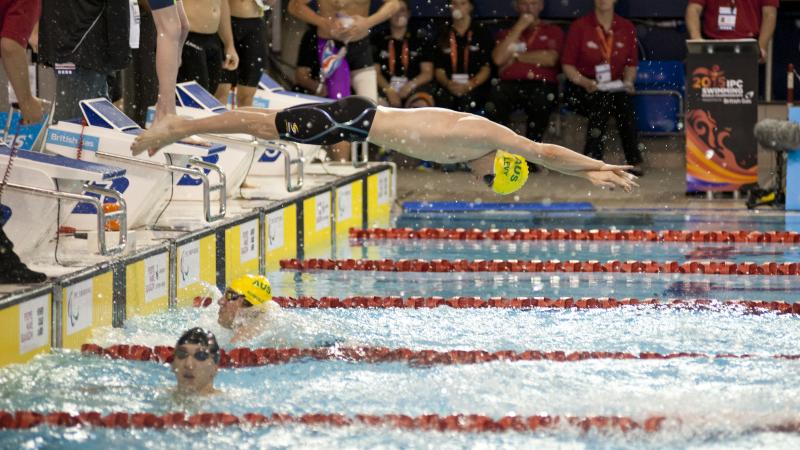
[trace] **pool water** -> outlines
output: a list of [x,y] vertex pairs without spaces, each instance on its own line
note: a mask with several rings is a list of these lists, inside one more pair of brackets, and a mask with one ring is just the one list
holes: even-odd
[[[58,350],[28,363],[0,369],[0,410],[132,412],[203,411],[277,413],[408,414],[561,415],[619,415],[641,420],[655,414],[683,419],[656,433],[582,433],[570,428],[527,433],[442,433],[366,427],[283,426],[202,430],[135,430],[39,427],[24,431],[0,431],[1,448],[392,448],[520,448],[543,447],[590,448],[799,448],[800,435],[749,431],[772,424],[799,420],[800,390],[797,381],[800,360],[774,359],[775,354],[800,354],[800,318],[773,313],[753,314],[738,309],[690,310],[636,307],[602,310],[550,309],[283,309],[270,329],[244,346],[255,347],[377,346],[420,349],[583,351],[732,353],[753,355],[748,359],[594,360],[575,362],[527,361],[421,367],[407,364],[304,360],[278,365],[220,370],[216,385],[224,394],[177,404],[169,391],[175,380],[167,365],[106,359]],[[379,273],[333,271],[282,271],[268,274],[276,296],[353,296],[537,296],[750,299],[796,302],[800,297],[800,286],[795,277],[615,274]],[[337,242],[337,257],[453,259],[642,259],[686,261],[698,247],[715,248],[713,261],[797,261],[798,246],[781,245],[537,242],[517,243],[371,240]],[[230,333],[216,325],[217,305],[206,308],[187,308],[128,320],[123,328],[98,330],[92,340],[102,346],[122,343],[171,346],[184,329],[198,325],[217,332],[223,347],[230,348]],[[759,217],[733,215],[717,228],[713,223],[660,218],[656,226],[643,224],[642,214],[614,213],[619,230],[636,226],[655,229],[787,229],[772,217],[759,226]],[[572,225],[519,224],[518,214],[493,217],[491,227],[611,228],[605,225],[579,225],[589,212],[559,217]],[[444,226],[404,215],[397,226]],[[451,220],[460,227],[481,226],[460,215]]]

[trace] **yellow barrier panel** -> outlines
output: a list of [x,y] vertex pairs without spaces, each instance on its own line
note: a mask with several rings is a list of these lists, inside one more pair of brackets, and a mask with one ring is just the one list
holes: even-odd
[[336,209],[335,213],[336,221],[336,232],[337,236],[347,236],[350,228],[363,228],[363,180],[358,180],[354,182],[337,188],[335,192],[336,198]]
[[304,240],[304,258],[330,257],[332,233],[331,226],[331,217],[332,211],[331,192],[328,191],[307,199],[303,201],[304,232],[303,236]]
[[279,261],[282,259],[291,259],[297,257],[297,204],[292,204],[284,208],[267,214],[266,217],[267,231],[266,235],[267,239],[266,246],[266,271],[275,271],[279,269]]
[[208,285],[216,285],[216,235],[212,233],[200,239],[179,245],[177,249],[176,275],[177,287],[176,302],[178,306],[190,306],[194,297],[201,294],[205,294]]
[[44,294],[23,301],[18,304],[4,309],[0,311],[0,367],[9,364],[26,362],[38,354],[49,351],[51,347],[51,322],[52,294]]
[[169,301],[169,253],[165,251],[145,258],[126,266],[126,317],[130,318],[139,315],[153,314],[167,309]]
[[367,180],[368,200],[368,228],[380,228],[390,226],[392,201],[394,197],[392,184],[392,170],[385,170],[369,176]]
[[62,347],[70,349],[78,349],[83,344],[89,341],[92,331],[96,327],[112,325],[113,295],[113,273],[109,271],[79,282],[66,286],[62,288]]
[[259,241],[260,235],[259,222],[258,217],[254,219],[232,227],[225,230],[225,265],[226,285],[235,279],[245,274],[254,274],[258,273],[259,267]]

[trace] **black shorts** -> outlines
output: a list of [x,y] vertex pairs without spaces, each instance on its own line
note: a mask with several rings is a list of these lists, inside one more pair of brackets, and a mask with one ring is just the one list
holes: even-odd
[[223,83],[253,87],[257,87],[263,70],[267,53],[267,45],[266,26],[264,18],[243,18],[231,17],[234,44],[239,57],[239,67],[233,71],[223,71]]
[[178,82],[196,81],[213,95],[216,90],[222,75],[223,51],[221,41],[217,34],[203,34],[190,32],[182,50],[182,63],[179,69],[178,76]]
[[319,145],[331,145],[342,141],[355,142],[363,142],[367,140],[377,109],[376,104],[368,98],[357,96],[349,96],[333,102],[300,105],[287,108],[277,113],[275,117],[275,123],[280,139],[306,144]]
[[347,49],[346,60],[351,71],[362,69],[368,67],[372,67],[374,64],[371,46],[369,38],[364,38],[364,39],[347,44]]

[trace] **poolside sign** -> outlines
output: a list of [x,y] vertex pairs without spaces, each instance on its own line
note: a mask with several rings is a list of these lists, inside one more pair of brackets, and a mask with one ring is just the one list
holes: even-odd
[[269,251],[275,250],[284,247],[284,236],[285,232],[284,228],[284,215],[285,209],[281,209],[267,215],[267,226],[268,248]]
[[91,326],[93,321],[93,284],[91,279],[89,279],[73,285],[66,288],[66,298],[67,328],[66,326],[67,335],[71,335]]
[[47,294],[28,301],[24,302],[19,305],[20,316],[19,331],[19,354],[23,355],[44,346],[48,344],[49,340],[49,294]]
[[757,144],[752,130],[757,117],[758,69],[758,47],[754,39],[739,40],[688,41],[689,53],[687,60],[687,108],[685,121],[687,166],[687,192],[734,191],[747,184],[757,183]]

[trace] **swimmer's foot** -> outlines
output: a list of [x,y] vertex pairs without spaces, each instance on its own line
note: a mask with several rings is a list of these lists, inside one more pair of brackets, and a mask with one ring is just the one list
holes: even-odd
[[138,155],[145,151],[151,156],[155,154],[159,149],[176,141],[181,136],[177,132],[181,123],[186,120],[174,115],[167,116],[161,119],[150,128],[142,132],[134,141],[131,147],[132,152],[134,156]]

